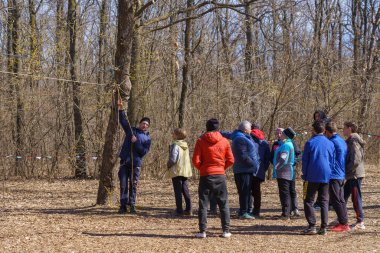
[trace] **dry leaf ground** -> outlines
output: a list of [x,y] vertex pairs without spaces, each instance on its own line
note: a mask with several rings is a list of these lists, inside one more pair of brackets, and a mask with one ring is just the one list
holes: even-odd
[[[221,238],[220,219],[216,217],[208,217],[208,237],[204,239],[197,239],[193,237],[197,230],[197,216],[177,218],[171,214],[175,207],[171,180],[141,180],[139,187],[137,215],[118,215],[116,206],[94,206],[98,184],[96,180],[58,180],[51,182],[44,180],[32,180],[26,181],[16,180],[1,182],[0,252],[201,252],[375,252],[380,251],[380,184],[378,166],[367,167],[367,177],[363,184],[364,205],[366,230],[361,232],[337,233],[330,232],[325,236],[305,236],[298,233],[307,225],[304,217],[287,221],[274,220],[273,217],[280,214],[279,200],[276,181],[268,181],[263,184],[263,219],[249,220],[240,220],[234,215],[238,206],[236,190],[232,179],[228,183],[230,197],[232,238],[228,239]],[[194,208],[197,209],[197,180],[191,180],[191,191]],[[302,210],[302,182],[298,179],[297,186],[300,206]],[[349,219],[351,223],[355,221],[351,200],[349,205]],[[334,211],[330,211],[330,221],[335,217]]]

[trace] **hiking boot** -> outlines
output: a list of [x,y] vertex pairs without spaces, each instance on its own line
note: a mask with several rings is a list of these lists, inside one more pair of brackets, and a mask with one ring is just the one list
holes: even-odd
[[327,228],[321,228],[318,230],[318,234],[321,235],[327,235]]
[[123,214],[127,213],[127,209],[126,206],[120,206],[119,210],[118,211],[119,214]]
[[136,214],[137,213],[136,208],[134,205],[131,205],[130,209],[130,213],[132,214]]
[[195,237],[198,238],[206,238],[206,232],[200,232],[196,234]]
[[317,231],[315,226],[309,226],[309,227],[302,231],[301,233],[305,235],[313,235],[317,234]]
[[255,219],[255,218],[247,213],[245,213],[241,215],[238,217],[241,219]]
[[339,223],[339,224],[336,225],[330,229],[330,231],[335,232],[345,232],[350,230],[350,228],[348,224],[344,225],[343,225]]
[[226,238],[230,238],[232,234],[228,231],[224,231],[222,235],[221,236],[221,237]]
[[357,222],[357,223],[352,225],[351,229],[356,230],[364,230],[365,228],[364,222]]

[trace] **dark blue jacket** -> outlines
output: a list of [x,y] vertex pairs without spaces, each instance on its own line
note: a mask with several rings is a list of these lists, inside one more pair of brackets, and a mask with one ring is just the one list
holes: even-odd
[[335,149],[333,143],[327,138],[323,135],[315,135],[305,144],[304,151],[302,158],[302,179],[309,182],[318,183],[328,183],[330,179],[331,173],[331,169],[334,165],[335,155]]
[[347,145],[345,141],[338,134],[334,134],[330,139],[330,140],[333,144],[335,148],[335,162],[333,167],[332,168],[330,179],[335,179],[344,180],[345,178],[345,163],[347,152]]
[[[119,156],[122,161],[129,165],[133,165],[133,167],[141,167],[142,162],[142,158],[148,153],[151,145],[151,140],[149,132],[143,131],[135,127],[131,127],[126,117],[125,113],[122,109],[119,113],[119,120],[125,132],[125,137]],[[132,135],[136,135],[137,141],[134,143],[131,143],[131,140]],[[133,153],[133,159],[131,159],[131,153]],[[132,152],[131,152],[131,144],[132,144]]]
[[223,137],[227,138],[232,140],[231,148],[234,156],[235,162],[233,166],[233,171],[235,174],[242,173],[251,173],[256,176],[260,166],[260,161],[259,157],[258,144],[254,142],[251,138],[249,134],[245,134],[238,130],[236,130],[232,133],[222,131],[221,133]]
[[258,148],[260,164],[259,169],[256,175],[261,181],[265,181],[265,174],[269,167],[270,163],[271,154],[270,147],[269,143],[265,140],[261,140],[255,136],[251,134],[253,141],[258,144]]

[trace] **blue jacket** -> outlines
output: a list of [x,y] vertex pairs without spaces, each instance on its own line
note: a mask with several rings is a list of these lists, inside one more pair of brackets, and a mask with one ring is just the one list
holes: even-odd
[[333,168],[334,164],[335,149],[333,143],[327,138],[323,135],[314,135],[310,140],[306,142],[302,159],[302,179],[309,182],[316,183],[328,183],[330,179],[331,173],[331,168]]
[[265,140],[261,140],[255,136],[251,134],[253,141],[258,144],[258,148],[260,164],[259,169],[256,175],[261,181],[265,181],[265,174],[268,169],[270,164],[270,160],[271,154],[270,147],[269,143]]
[[256,176],[260,166],[260,161],[258,148],[258,144],[254,142],[251,138],[249,134],[245,134],[238,130],[236,130],[232,133],[222,131],[221,133],[223,137],[227,138],[232,140],[231,148],[234,156],[235,162],[233,166],[233,170],[234,174],[243,173],[251,173]]
[[[131,127],[129,123],[126,118],[125,112],[121,109],[119,112],[119,121],[123,128],[125,133],[125,137],[119,156],[121,161],[129,165],[133,165],[133,167],[141,167],[142,162],[142,158],[148,153],[151,145],[151,140],[149,132],[143,131],[135,127]],[[137,140],[136,142],[132,144],[131,141],[132,134],[136,136]],[[131,153],[133,153],[133,159],[131,159]],[[131,143],[132,145],[132,152],[131,152]]]
[[330,139],[330,140],[333,144],[335,148],[335,160],[334,165],[331,170],[331,174],[330,179],[335,179],[344,180],[345,178],[345,163],[347,152],[347,145],[345,141],[338,134],[334,134]]
[[295,156],[294,147],[291,139],[286,139],[285,143],[284,141],[279,141],[280,146],[277,149],[274,154],[273,164],[274,166],[273,174],[273,178],[279,178],[289,180],[294,180],[294,162]]

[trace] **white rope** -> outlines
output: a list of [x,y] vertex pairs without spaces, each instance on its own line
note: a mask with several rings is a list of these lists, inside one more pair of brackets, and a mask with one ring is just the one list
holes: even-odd
[[94,85],[107,86],[107,84],[90,82],[74,80],[67,79],[61,78],[57,78],[53,77],[36,75],[25,73],[20,73],[5,71],[1,71],[0,69],[0,73],[13,75],[20,76],[26,76],[33,77],[37,79],[43,79],[60,81],[71,82],[79,83],[84,84]]

